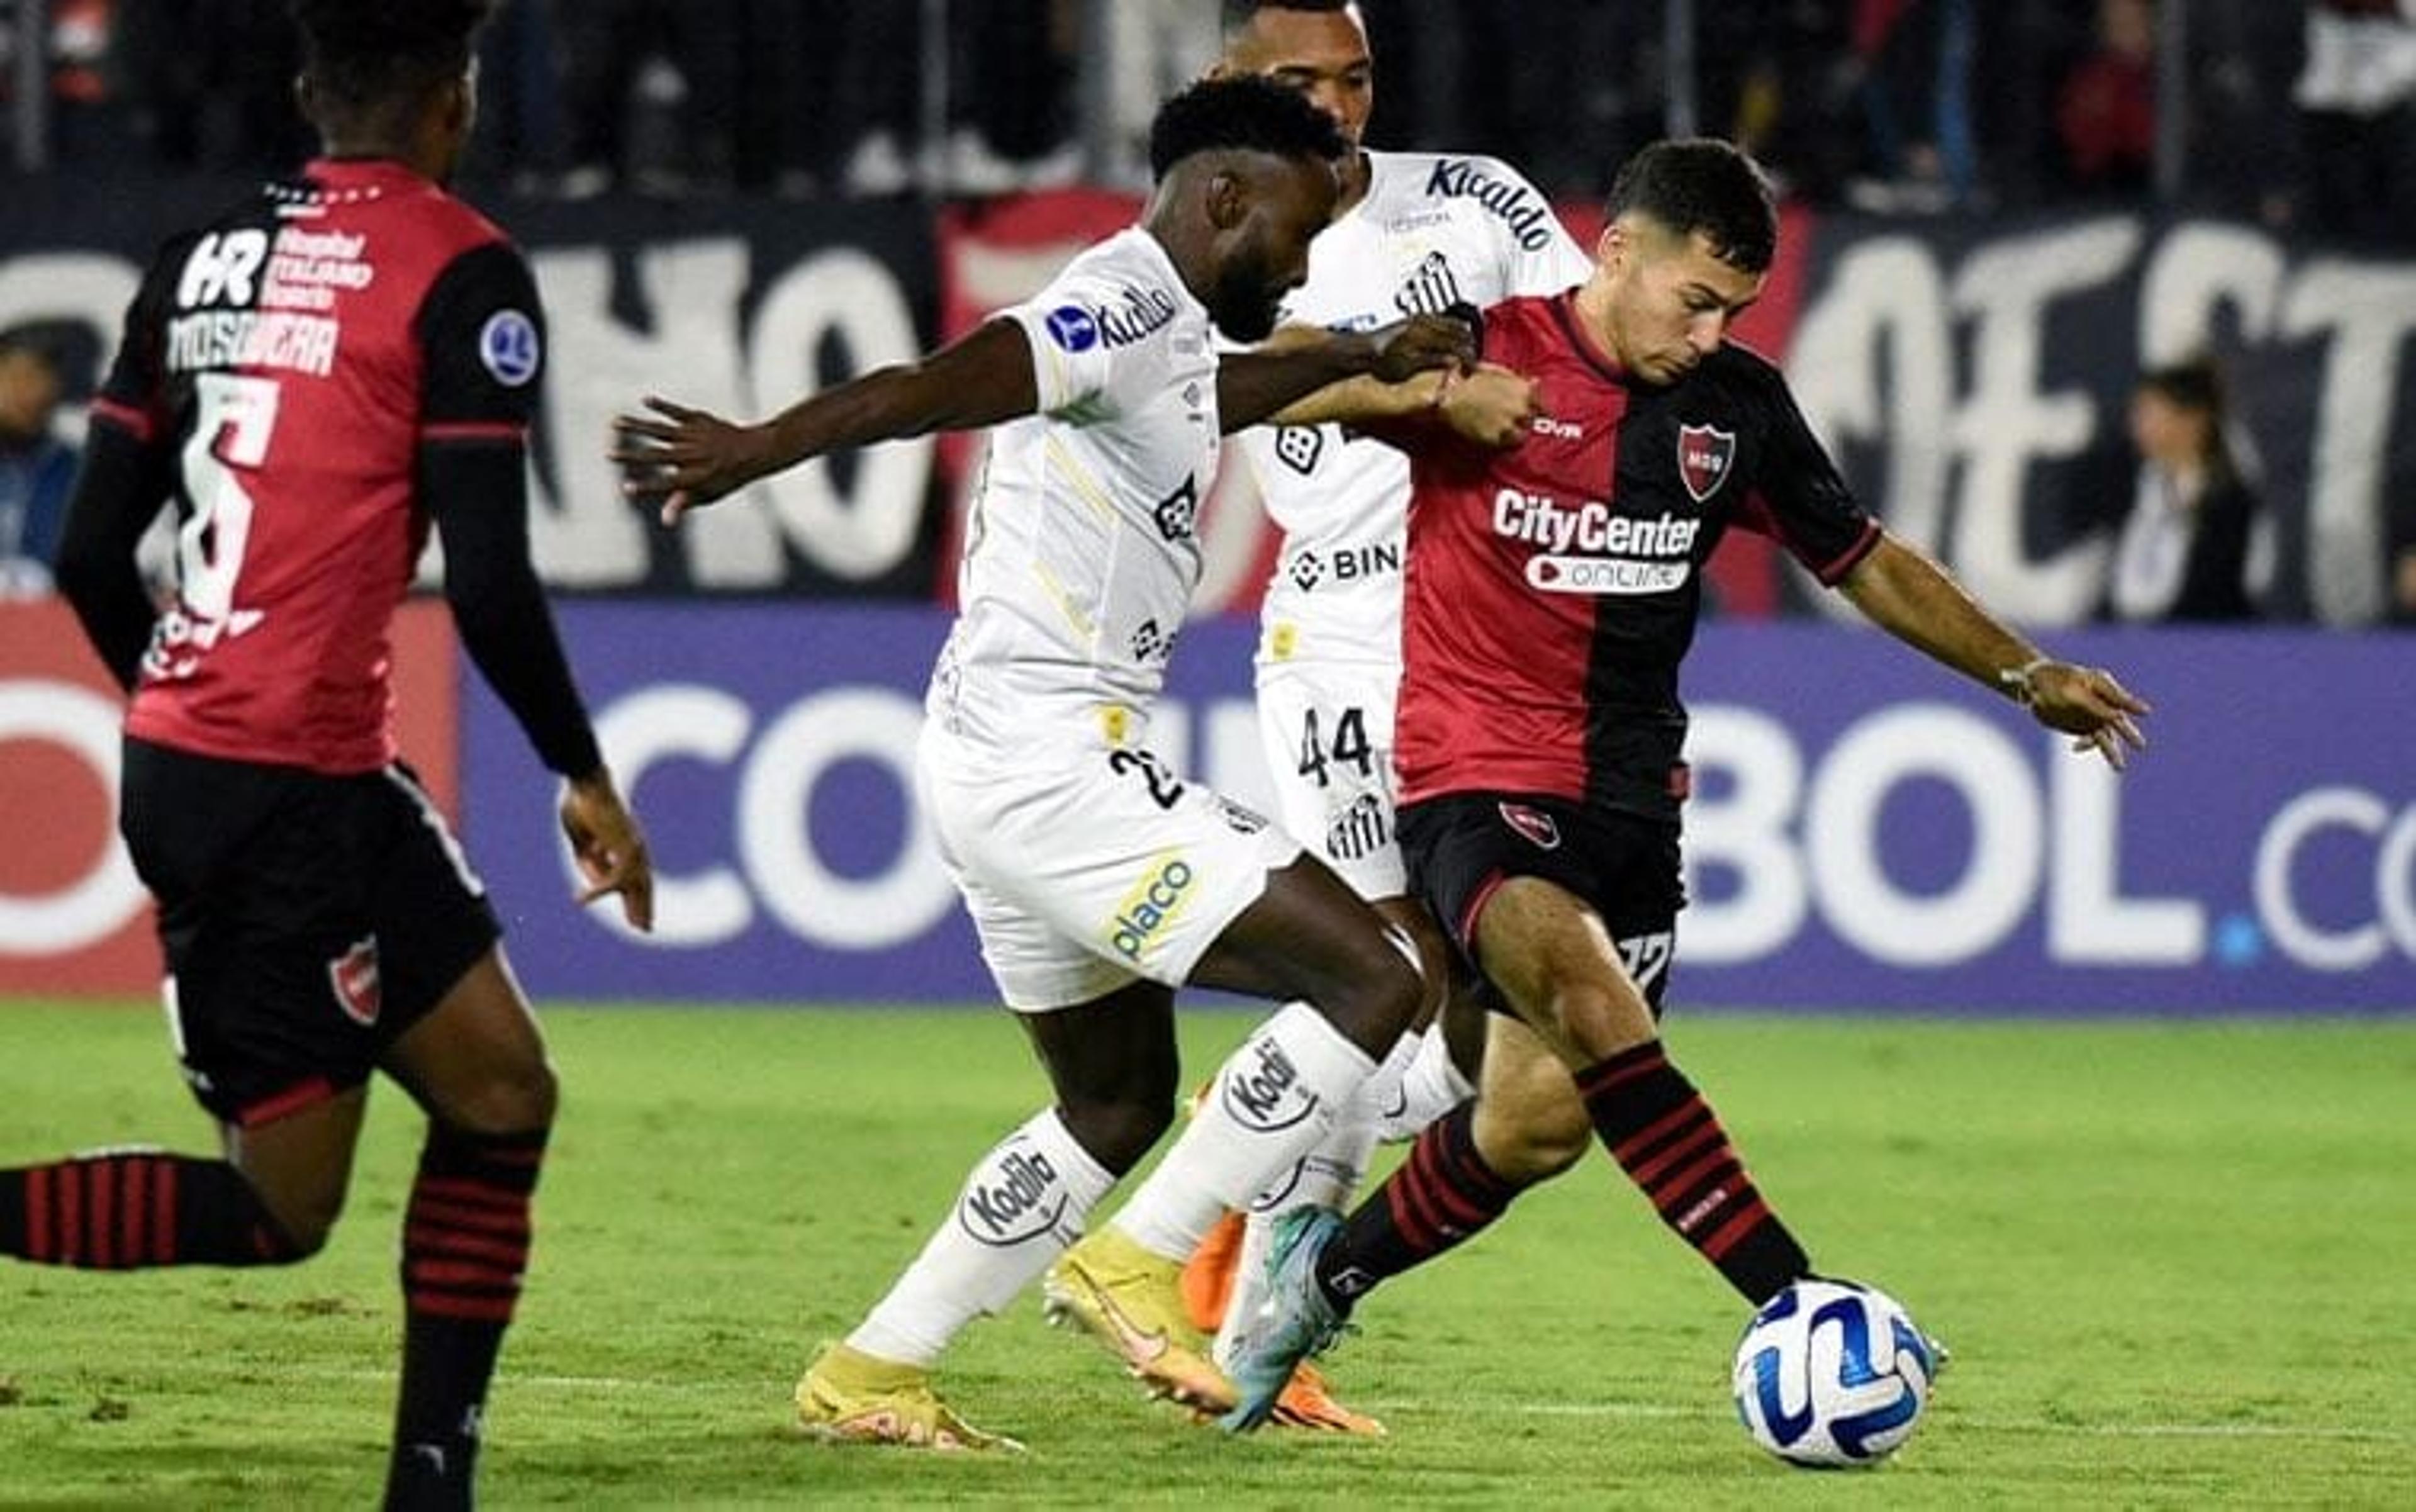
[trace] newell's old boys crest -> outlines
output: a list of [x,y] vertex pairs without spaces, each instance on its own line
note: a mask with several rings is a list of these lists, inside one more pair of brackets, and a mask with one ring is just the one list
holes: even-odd
[[365,1027],[374,1024],[381,1009],[382,996],[377,941],[373,934],[355,942],[345,954],[328,962],[329,982],[338,1004],[349,1018]]
[[1682,425],[1678,432],[1678,457],[1680,478],[1696,503],[1705,503],[1726,479],[1735,457],[1736,440],[1734,433],[1705,425]]
[[1557,849],[1562,840],[1555,820],[1550,815],[1529,805],[1499,802],[1497,808],[1501,817],[1510,827],[1539,848],[1548,851]]

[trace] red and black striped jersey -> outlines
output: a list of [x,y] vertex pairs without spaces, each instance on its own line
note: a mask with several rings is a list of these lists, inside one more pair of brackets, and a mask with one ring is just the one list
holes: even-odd
[[389,628],[430,528],[417,478],[427,446],[453,441],[523,446],[542,371],[542,313],[523,258],[499,229],[433,183],[391,159],[321,160],[162,247],[138,292],[94,417],[169,454],[178,517],[178,602],[157,624],[127,719],[130,735],[203,754],[340,774],[371,770],[395,758],[389,679]]
[[1580,322],[1571,294],[1505,300],[1485,312],[1484,355],[1537,382],[1539,414],[1519,446],[1493,452],[1449,436],[1424,435],[1413,447],[1397,764],[1403,803],[1464,792],[1534,793],[1668,819],[1683,794],[1685,725],[1678,677],[1701,608],[1701,568],[1731,523],[1774,537],[1826,583],[1843,577],[1875,544],[1879,533],[1807,427],[1776,368],[1748,350],[1725,345],[1674,386],[1631,383]]

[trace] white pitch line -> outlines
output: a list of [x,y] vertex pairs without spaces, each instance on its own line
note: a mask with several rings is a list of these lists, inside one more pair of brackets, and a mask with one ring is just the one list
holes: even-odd
[[[2241,1423],[2075,1424],[2038,1418],[2013,1418],[1955,1414],[1940,1427],[1997,1433],[2127,1439],[2174,1439],[2344,1442],[2416,1445],[2416,1431],[2378,1428]],[[1710,1409],[1641,1402],[1539,1402],[1456,1399],[1448,1407],[1451,1412],[1508,1417],[1728,1421],[1733,1414]],[[731,1383],[604,1376],[518,1373],[505,1370],[498,1380],[503,1388],[698,1395],[729,1393]],[[390,1382],[391,1371],[305,1367],[279,1367],[270,1373],[280,1379],[299,1378],[355,1383]],[[1441,1409],[1434,1404],[1405,1399],[1369,1399],[1361,1405],[1379,1413],[1412,1413]],[[243,1378],[264,1372],[258,1367],[180,1367],[180,1374],[208,1373]]]
[[[1954,1415],[1940,1426],[1993,1432],[2123,1438],[2188,1438],[2261,1440],[2312,1440],[2416,1444],[2416,1431],[2339,1426],[2202,1423],[2127,1424],[2075,1424],[2046,1419]],[[1648,1403],[1595,1402],[1472,1402],[1461,1398],[1452,1403],[1452,1411],[1514,1416],[1647,1419],[1682,1419],[1726,1420],[1731,1413]],[[1402,1401],[1371,1400],[1365,1404],[1370,1411],[1417,1411],[1423,1404]]]

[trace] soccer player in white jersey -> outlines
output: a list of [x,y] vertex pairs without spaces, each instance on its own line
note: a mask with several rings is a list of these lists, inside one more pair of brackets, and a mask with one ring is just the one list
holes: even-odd
[[[1393,825],[1392,745],[1410,468],[1401,451],[1332,423],[1303,423],[1351,401],[1347,385],[1308,399],[1237,438],[1284,543],[1264,602],[1256,672],[1259,723],[1281,824],[1422,945],[1429,994],[1420,1020],[1433,1021],[1449,975],[1447,945],[1409,887]],[[1373,62],[1358,5],[1343,0],[1226,0],[1220,76],[1261,76],[1294,89],[1331,117],[1350,144],[1336,220],[1311,243],[1307,281],[1285,299],[1283,322],[1338,331],[1367,330],[1412,314],[1558,292],[1584,280],[1592,265],[1542,195],[1512,168],[1488,156],[1367,150],[1361,140],[1373,105]],[[1184,1279],[1195,1323],[1206,1328],[1249,1315],[1263,1290],[1266,1240],[1277,1217],[1304,1204],[1342,1207],[1364,1173],[1377,1135],[1406,1138],[1469,1095],[1435,1021],[1390,1051],[1359,1106],[1347,1111],[1329,1138],[1250,1204],[1246,1239],[1229,1218],[1200,1249]],[[1276,1421],[1349,1432],[1382,1432],[1376,1421],[1336,1403],[1307,1367],[1286,1391]]]
[[[832,450],[938,430],[996,426],[961,565],[961,612],[932,675],[918,761],[919,793],[976,925],[986,960],[1047,1068],[1057,1099],[983,1156],[928,1246],[857,1329],[810,1365],[796,1394],[801,1423],[821,1437],[963,1449],[1014,1446],[967,1425],[935,1395],[929,1373],[949,1339],[975,1316],[997,1311],[1046,1268],[1051,1313],[1087,1330],[1155,1390],[1205,1410],[1230,1406],[1232,1391],[1183,1314],[1178,1272],[1205,1230],[1315,1143],[1410,1022],[1422,994],[1413,954],[1339,878],[1260,818],[1177,773],[1150,749],[1150,716],[1201,566],[1194,513],[1212,478],[1221,431],[1253,424],[1317,386],[1358,374],[1405,380],[1400,404],[1429,404],[1473,349],[1466,326],[1433,315],[1270,353],[1220,356],[1213,338],[1263,339],[1335,207],[1345,144],[1329,118],[1289,89],[1245,78],[1199,83],[1165,105],[1152,133],[1155,189],[1140,224],[1081,253],[1042,294],[923,360],[869,372],[750,427],[652,399],[653,416],[623,417],[614,455],[632,496],[661,501],[667,522],[758,477]],[[1090,1210],[1170,1125],[1178,1080],[1172,988],[1189,981],[1285,1001],[1217,1073],[1206,1106],[1113,1219],[1076,1244]]]

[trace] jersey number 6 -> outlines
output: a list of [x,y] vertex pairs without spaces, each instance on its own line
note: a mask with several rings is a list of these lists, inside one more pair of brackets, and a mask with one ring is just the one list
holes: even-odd
[[253,502],[234,469],[254,470],[264,463],[278,412],[280,386],[273,380],[207,371],[195,378],[198,420],[182,455],[183,479],[194,510],[177,532],[177,557],[182,597],[187,611],[204,623],[227,619],[233,612],[235,582],[242,566],[253,513]]

